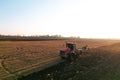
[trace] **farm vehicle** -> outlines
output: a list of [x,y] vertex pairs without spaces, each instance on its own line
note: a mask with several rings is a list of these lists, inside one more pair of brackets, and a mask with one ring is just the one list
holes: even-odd
[[66,42],[66,48],[61,49],[60,52],[60,57],[63,59],[71,60],[72,61],[77,59],[77,57],[78,59],[80,55],[85,52],[89,49],[87,45],[81,48],[82,49],[77,49],[76,46],[75,42]]

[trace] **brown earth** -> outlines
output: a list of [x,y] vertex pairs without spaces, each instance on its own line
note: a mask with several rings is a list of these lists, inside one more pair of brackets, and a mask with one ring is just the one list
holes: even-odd
[[[81,39],[79,40],[65,40],[47,41],[4,41],[0,42],[0,62],[1,60],[0,67],[0,77],[3,78],[9,77],[10,75],[13,76],[18,76],[23,74],[27,74],[38,71],[37,70],[37,69],[39,70],[52,66],[51,64],[57,63],[61,62],[61,59],[59,57],[59,50],[64,47],[65,47],[65,42],[68,41],[76,41],[77,47],[77,48],[81,48],[83,46],[87,44],[90,48],[90,49],[99,47],[101,46],[110,45],[114,43],[120,42],[119,40],[101,40],[95,39],[97,40],[91,39]],[[85,63],[84,58],[88,64],[89,58],[86,57],[91,55],[87,54],[85,55],[82,56],[82,57],[78,62],[80,61],[81,62],[83,58],[83,63],[84,61]],[[96,52],[89,52],[90,54],[93,53],[99,52],[100,51],[95,49]],[[91,57],[95,58],[92,56],[91,56]],[[94,49],[92,50],[94,51]],[[90,51],[92,51],[91,49]],[[77,64],[76,62],[75,64]]]
[[[112,45],[101,47],[100,47],[92,49],[85,53],[81,55],[81,57],[76,61],[71,64],[72,63],[66,62],[62,63],[54,66],[45,70],[29,75],[25,77],[20,78],[20,80],[120,80],[120,43],[117,43]],[[114,47],[114,51],[110,49],[113,49]]]

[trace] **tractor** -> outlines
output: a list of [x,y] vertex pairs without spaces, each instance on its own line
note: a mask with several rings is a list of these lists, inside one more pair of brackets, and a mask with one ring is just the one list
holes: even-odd
[[76,60],[76,59],[80,53],[79,54],[77,48],[76,50],[76,46],[75,42],[66,42],[66,48],[61,49],[60,51],[60,55],[62,59],[75,60]]
[[66,48],[61,49],[60,52],[60,57],[63,59],[72,60],[72,61],[77,59],[77,57],[78,59],[80,55],[89,49],[87,45],[83,47],[81,48],[83,49],[76,49],[76,45],[75,42],[66,42]]

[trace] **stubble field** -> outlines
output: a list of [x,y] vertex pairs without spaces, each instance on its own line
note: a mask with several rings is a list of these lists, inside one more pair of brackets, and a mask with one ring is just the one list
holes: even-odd
[[[68,41],[75,41],[77,45],[77,48],[80,48],[85,45],[88,45],[90,48],[91,49],[89,53],[93,55],[94,55],[93,53],[97,54],[97,53],[101,51],[102,50],[97,50],[98,47],[103,50],[105,49],[106,50],[102,52],[104,52],[109,50],[114,51],[114,49],[118,48],[117,50],[119,50],[118,46],[111,49],[111,47],[105,47],[109,45],[115,46],[111,44],[118,44],[119,40],[110,40],[86,39],[81,39],[79,40],[62,40],[44,41],[1,41],[0,44],[0,78],[2,79],[6,78],[11,79],[8,77],[15,76],[20,76],[24,74],[25,75],[27,75],[31,73],[36,72],[39,70],[41,70],[51,66],[60,62],[61,62],[61,60],[59,56],[59,50],[64,47],[65,47],[65,42]],[[84,59],[88,59],[86,57],[91,55],[86,55],[88,54],[84,55],[83,55],[80,61],[81,63],[91,63],[86,60],[87,62],[84,61]],[[117,54],[120,51],[116,51]],[[90,56],[93,57],[94,59],[94,56]],[[113,53],[112,51],[111,53]],[[100,55],[99,53],[98,55]],[[83,58],[83,62],[82,61]],[[101,47],[102,46],[104,47]],[[93,51],[95,52],[92,52]]]

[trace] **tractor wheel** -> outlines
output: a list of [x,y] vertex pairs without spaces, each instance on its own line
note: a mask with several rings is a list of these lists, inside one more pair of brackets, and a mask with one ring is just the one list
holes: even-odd
[[75,61],[76,61],[77,57],[78,59],[78,54],[72,53],[72,60]]
[[66,58],[61,56],[61,59],[65,59]]
[[69,52],[67,55],[67,60],[71,62],[72,60],[72,56]]

